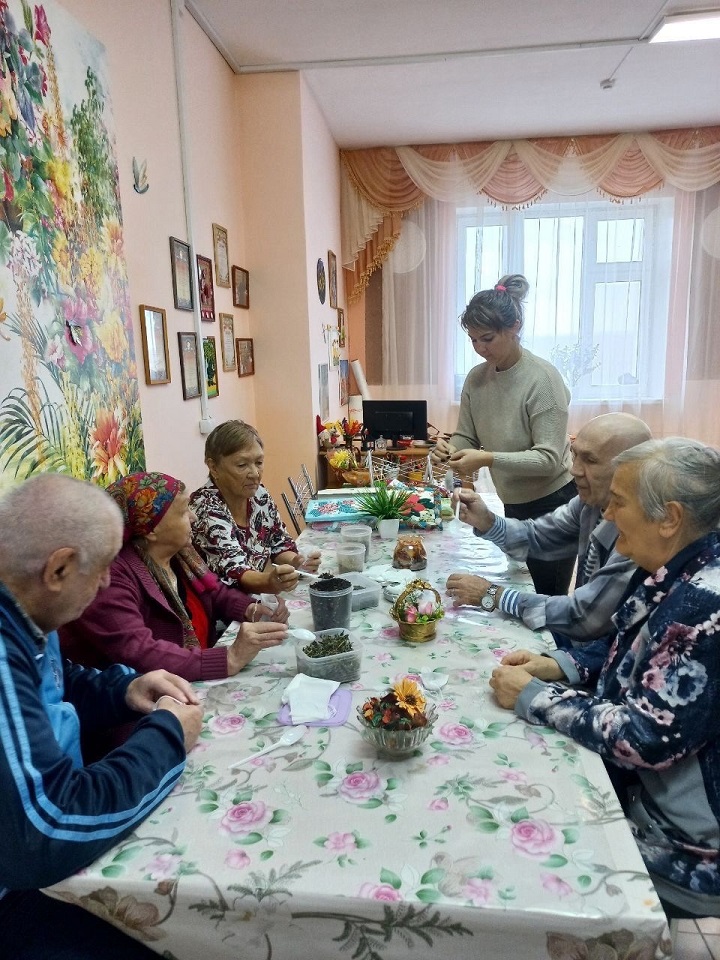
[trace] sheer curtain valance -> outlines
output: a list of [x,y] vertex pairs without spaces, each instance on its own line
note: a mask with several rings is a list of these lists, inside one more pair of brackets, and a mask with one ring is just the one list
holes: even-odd
[[551,138],[342,151],[341,188],[342,250],[343,266],[351,273],[350,300],[357,299],[373,271],[383,263],[401,234],[403,214],[421,206],[427,198],[458,204],[481,195],[502,206],[515,207],[532,203],[548,192],[567,197],[579,196],[594,190],[621,201],[640,196],[665,183],[687,192],[700,191],[720,181],[720,126],[646,133]]

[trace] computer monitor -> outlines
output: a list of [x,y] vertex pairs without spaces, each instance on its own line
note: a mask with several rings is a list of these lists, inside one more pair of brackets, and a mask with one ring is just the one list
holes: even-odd
[[427,441],[427,400],[363,400],[363,426],[371,440],[376,440],[380,435],[396,446],[399,436],[409,436],[416,440]]

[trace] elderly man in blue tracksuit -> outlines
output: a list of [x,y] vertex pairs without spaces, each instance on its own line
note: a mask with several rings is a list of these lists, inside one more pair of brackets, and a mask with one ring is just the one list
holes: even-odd
[[[141,676],[120,665],[101,672],[72,665],[60,656],[56,629],[77,617],[108,582],[110,564],[122,543],[122,517],[114,501],[99,487],[58,474],[39,474],[13,488],[0,499],[0,799],[3,816],[3,841],[0,845],[0,939],[3,955],[19,960],[49,960],[53,958],[139,960],[157,955],[90,913],[38,892],[84,867],[134,829],[172,789],[184,770],[187,750],[196,742],[201,726],[201,712],[189,683],[162,670]],[[80,730],[113,725],[133,719],[139,722],[127,742],[98,763],[83,765]]]

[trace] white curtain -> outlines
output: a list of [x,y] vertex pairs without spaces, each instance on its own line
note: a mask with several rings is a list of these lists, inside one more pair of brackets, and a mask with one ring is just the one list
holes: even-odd
[[527,348],[556,364],[566,378],[572,394],[570,430],[574,433],[589,417],[612,410],[625,410],[646,418],[656,436],[682,433],[720,446],[720,419],[713,413],[720,398],[720,190],[717,185],[693,194],[670,188],[624,203],[609,203],[596,194],[573,197],[546,196],[522,210],[509,210],[487,204],[471,207],[431,200],[405,216],[401,238],[383,268],[383,387],[372,387],[377,397],[428,398],[429,420],[441,430],[454,430],[460,385],[476,358],[457,318],[474,292],[492,286],[503,273],[524,272],[530,283],[523,340]]

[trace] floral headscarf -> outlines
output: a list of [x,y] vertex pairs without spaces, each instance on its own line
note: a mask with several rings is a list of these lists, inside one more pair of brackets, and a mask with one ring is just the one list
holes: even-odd
[[[157,472],[138,472],[121,478],[108,486],[107,491],[118,503],[124,515],[124,542],[133,541],[133,547],[141,558],[168,601],[183,623],[184,647],[197,647],[199,643],[189,614],[178,592],[177,584],[164,568],[151,557],[143,538],[157,527],[178,494],[185,489],[184,483],[168,475]],[[197,593],[202,593],[215,587],[218,581],[192,546],[180,550],[176,556],[184,581]]]
[[116,501],[122,510],[124,519],[124,542],[147,535],[158,525],[176,497],[186,487],[182,482],[168,475],[157,472],[137,472],[121,478],[108,486],[107,491]]

